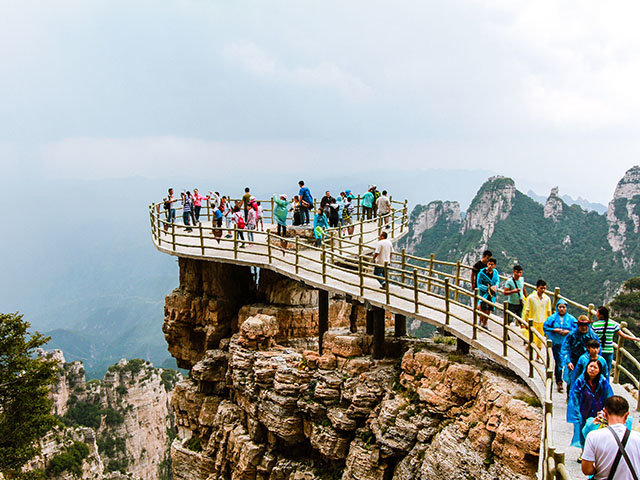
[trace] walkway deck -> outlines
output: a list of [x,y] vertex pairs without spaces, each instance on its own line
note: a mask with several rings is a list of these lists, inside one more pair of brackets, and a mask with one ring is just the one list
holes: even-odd
[[[509,328],[506,355],[504,351],[504,319],[493,315],[490,320],[490,333],[477,327],[475,336],[469,308],[451,300],[447,303],[442,295],[417,290],[411,285],[391,285],[388,292],[380,288],[376,279],[360,275],[358,270],[346,271],[333,263],[331,249],[323,251],[301,247],[296,255],[291,243],[285,254],[278,246],[268,244],[265,232],[256,232],[254,244],[241,248],[239,239],[234,250],[234,239],[222,238],[220,243],[204,232],[211,232],[211,224],[205,221],[200,229],[196,228],[186,236],[180,236],[177,246],[171,228],[167,233],[160,228],[154,229],[159,235],[154,234],[154,243],[161,252],[176,256],[267,268],[311,286],[337,293],[349,294],[355,299],[441,328],[486,354],[489,358],[513,371],[528,384],[540,398],[545,399],[546,352],[544,348],[542,361],[534,363],[537,375],[531,375],[529,362],[522,338],[517,336],[517,330]],[[568,447],[574,428],[565,422],[566,408],[566,394],[556,394],[551,396],[553,401],[552,445],[559,451],[566,451],[566,469],[572,479],[583,478],[577,458],[580,450]],[[361,237],[365,252],[377,240],[379,228],[376,224],[365,224],[362,232],[356,230],[355,239]],[[338,255],[354,254],[356,258],[360,247],[355,244],[343,245]],[[628,398],[634,408],[636,402],[620,385],[613,385],[615,392]],[[392,235],[396,239],[408,230],[396,224]],[[184,233],[183,227],[175,227],[174,234],[177,229]],[[265,225],[265,230],[270,229],[272,225]],[[323,273],[323,254],[325,257]]]

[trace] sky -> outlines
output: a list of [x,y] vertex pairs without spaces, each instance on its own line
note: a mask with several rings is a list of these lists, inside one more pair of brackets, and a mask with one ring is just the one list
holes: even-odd
[[0,6],[0,165],[4,180],[28,184],[29,179],[85,181],[130,177],[169,178],[174,174],[205,172],[242,182],[243,172],[279,174],[296,178],[308,170],[366,178],[366,169],[414,172],[441,168],[490,171],[514,178],[520,190],[547,194],[554,185],[563,193],[607,204],[624,172],[640,161],[640,31],[637,27],[639,2],[484,0],[402,1],[340,1],[90,0],[4,0]]

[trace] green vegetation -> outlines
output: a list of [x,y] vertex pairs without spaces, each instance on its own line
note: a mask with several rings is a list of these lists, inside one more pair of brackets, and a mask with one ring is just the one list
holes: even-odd
[[109,457],[112,457],[118,454],[126,454],[126,443],[123,437],[115,437],[106,432],[105,432],[98,436],[97,441],[98,449],[101,455],[105,455]]
[[62,472],[67,471],[79,477],[82,474],[81,469],[83,461],[89,454],[89,447],[85,444],[81,442],[74,442],[71,446],[66,448],[64,452],[52,458],[46,469],[46,474],[48,477],[59,476]]
[[520,394],[514,397],[514,398],[522,401],[533,407],[538,408],[542,407],[542,404],[540,400],[537,396],[533,395]]
[[111,472],[118,471],[125,474],[126,468],[128,465],[129,461],[126,457],[122,459],[116,460],[110,460],[106,468],[106,472]]
[[[615,320],[619,322],[626,322],[629,329],[638,335],[640,328],[640,277],[634,277],[625,282],[620,292],[614,298],[609,305],[611,309],[611,313]],[[640,359],[640,348],[633,342],[624,340],[623,347],[631,353],[636,359]],[[627,359],[621,358],[621,365],[630,371],[636,378],[640,378],[640,371]],[[625,375],[621,373],[620,378],[620,383],[626,383]],[[613,340],[617,342],[618,338],[616,335]]]
[[122,385],[118,385],[115,390],[120,395],[126,395],[128,391],[126,387]]
[[178,381],[179,376],[177,371],[172,369],[164,369],[161,374],[161,382],[167,392],[171,392]]
[[62,417],[62,421],[68,426],[75,426],[77,425],[89,427],[96,429],[100,427],[102,418],[104,416],[106,425],[111,426],[115,426],[123,423],[124,419],[122,414],[110,408],[101,408],[99,404],[90,402],[82,401],[70,402],[70,406],[66,414]]
[[434,343],[438,344],[455,345],[457,341],[456,337],[446,336],[434,336],[433,339]]
[[55,362],[36,357],[36,349],[44,345],[49,339],[36,332],[32,334],[28,332],[30,325],[18,313],[0,314],[0,470],[6,478],[22,478],[23,474],[18,470],[39,451],[36,441],[52,428],[56,423],[56,419],[50,413],[52,403],[48,396],[50,386],[54,381],[57,367]]
[[200,452],[203,450],[202,443],[201,439],[197,436],[193,436],[185,443],[184,447],[188,449],[196,452]]

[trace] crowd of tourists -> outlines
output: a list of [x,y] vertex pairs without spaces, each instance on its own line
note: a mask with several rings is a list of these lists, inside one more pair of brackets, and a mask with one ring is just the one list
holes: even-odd
[[[527,295],[523,274],[523,267],[517,264],[513,267],[512,276],[506,280],[500,292],[500,281],[496,260],[488,249],[472,268],[471,281],[472,287],[478,289],[479,299],[477,307],[480,312],[480,326],[489,331],[487,320],[494,307],[499,292],[506,297],[508,311],[522,319],[521,329],[526,330],[529,324],[544,338],[551,340],[554,360],[554,377],[558,392],[563,392],[565,385],[567,390],[567,421],[575,425],[572,445],[585,449],[581,458],[592,463],[593,444],[585,448],[585,440],[590,432],[606,426],[607,399],[614,398],[609,404],[609,413],[615,415],[628,406],[622,397],[614,397],[609,380],[612,368],[615,334],[627,340],[636,341],[640,339],[625,333],[617,322],[609,318],[609,310],[604,306],[598,306],[596,317],[591,321],[587,315],[580,315],[577,319],[568,312],[568,303],[560,298],[553,309],[550,297],[545,293],[547,284],[542,278],[537,281],[535,290]],[[538,336],[533,335],[534,344],[540,349],[544,344]],[[529,332],[522,331],[526,338]],[[640,443],[636,446],[640,453]],[[588,438],[601,438],[596,436]]]
[[[200,224],[201,209],[208,204],[211,210],[214,237],[221,240],[223,224],[227,230],[236,227],[238,236],[242,243],[240,248],[244,248],[245,232],[250,243],[254,241],[254,231],[259,230],[264,231],[264,211],[260,201],[253,196],[249,187],[246,187],[241,198],[235,201],[227,196],[221,196],[219,192],[209,192],[206,196],[200,194],[198,190],[181,192],[180,197],[176,196],[173,188],[168,188],[168,196],[164,199],[163,206],[166,215],[165,232],[176,219],[176,210],[181,206],[184,227],[188,233],[192,231],[192,225]],[[273,194],[273,207],[272,218],[277,226],[277,236],[286,237],[288,224],[291,212],[291,226],[310,226],[313,221],[313,232],[316,244],[320,245],[327,229],[333,227],[340,227],[345,235],[353,235],[357,207],[353,193],[348,188],[335,197],[327,190],[317,206],[310,189],[300,179],[298,193],[289,200],[287,193]],[[389,228],[389,214],[391,210],[391,203],[386,190],[379,191],[376,185],[372,185],[362,196],[359,203],[362,219],[369,219],[381,216],[386,228]],[[231,238],[231,233],[227,232],[226,237]],[[313,220],[310,214],[313,210]]]

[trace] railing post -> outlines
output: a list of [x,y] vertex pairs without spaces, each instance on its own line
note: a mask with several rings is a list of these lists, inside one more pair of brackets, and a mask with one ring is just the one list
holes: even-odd
[[[613,381],[614,385],[619,383],[619,369],[620,363],[622,359],[622,350],[624,343],[624,338],[618,334],[618,341],[616,353],[615,362]],[[627,327],[627,322],[621,322],[620,328],[623,329]]]
[[406,255],[405,248],[402,248],[401,253],[401,282],[404,286],[405,281],[405,277],[406,259]]
[[392,207],[391,213],[387,214],[388,217],[390,214],[391,218],[391,238],[394,238],[395,236],[395,211]]
[[562,478],[558,470],[558,465],[561,464],[564,466],[565,462],[565,454],[562,452],[554,452],[554,461],[556,469],[555,479],[560,479]]
[[[363,269],[362,256],[361,252],[358,256],[358,274],[359,278],[360,294],[361,298],[364,294],[364,280]],[[362,246],[360,243],[360,247]]]
[[268,259],[268,263],[271,264],[272,262],[272,257],[271,238],[271,233],[268,229],[267,234],[267,241]]
[[529,378],[533,378],[534,374],[533,363],[533,319],[530,318],[528,321],[529,330],[528,328],[528,355],[529,371],[529,375],[528,373]]
[[334,248],[335,234],[334,236],[335,231],[331,231],[330,236],[330,241],[331,259],[331,263],[335,264],[335,257]]
[[295,237],[295,273],[298,274],[299,272],[299,239],[297,234]]
[[419,313],[419,292],[418,271],[414,267],[413,272],[414,294],[414,298],[415,314]]
[[503,356],[507,358],[508,352],[508,335],[509,317],[508,302],[504,300],[503,305],[503,337],[502,341],[503,345]]
[[199,233],[201,250],[203,257],[205,254],[205,248],[204,243],[203,230],[202,223],[198,221]]
[[450,324],[450,301],[449,297],[450,291],[449,282],[449,278],[445,278],[444,284],[445,294],[445,324],[448,325]]
[[588,316],[590,323],[593,319],[593,316],[592,311],[593,311],[595,307],[593,303],[590,303],[588,306]]
[[456,264],[456,276],[455,280],[456,290],[454,296],[454,300],[457,302],[459,298],[459,294],[458,291],[460,284],[460,279],[461,263],[459,259]]
[[[270,200],[271,206],[271,210],[270,214],[271,218],[271,224],[274,225],[274,200],[273,195]],[[285,223],[286,225],[286,222]]]
[[545,366],[547,373],[552,372],[551,367],[551,358],[553,357],[552,350],[552,341],[548,339],[546,341],[546,357]]
[[472,338],[473,340],[477,340],[477,335],[478,313],[478,299],[479,301],[478,288],[474,289],[473,306],[472,304],[473,312]]
[[237,225],[234,224],[233,231],[233,238],[234,246],[233,244],[234,254],[234,259],[237,259],[238,253],[238,244]]
[[427,291],[431,293],[431,288],[432,284],[431,279],[433,275],[434,259],[434,255],[432,252],[430,255],[430,260],[429,275],[427,286]]
[[207,220],[209,221],[211,220],[210,207],[210,202],[211,201],[207,200],[206,209],[207,207]]
[[361,199],[360,194],[358,194],[357,199],[356,211],[357,217],[360,220],[362,220],[361,216],[361,208],[360,201]]
[[389,269],[389,264],[386,260],[384,266],[385,291],[386,302],[387,306],[390,302],[389,281],[389,274],[388,267]]
[[172,229],[172,249],[175,253],[176,249],[176,245],[175,228],[175,220],[174,220],[171,225]]
[[400,233],[402,233],[404,228],[405,221],[407,210],[407,200],[405,200],[404,203],[403,211],[401,220]]
[[553,304],[551,305],[552,309],[552,312],[555,313],[556,309],[556,305],[559,299],[560,295],[560,289],[559,287],[555,287],[554,291]]
[[158,245],[159,247],[161,244],[161,223],[160,216],[158,213],[157,220],[157,225],[156,229],[157,233]]
[[322,276],[323,284],[326,284],[326,245],[324,241],[322,244],[321,258],[322,262]]

